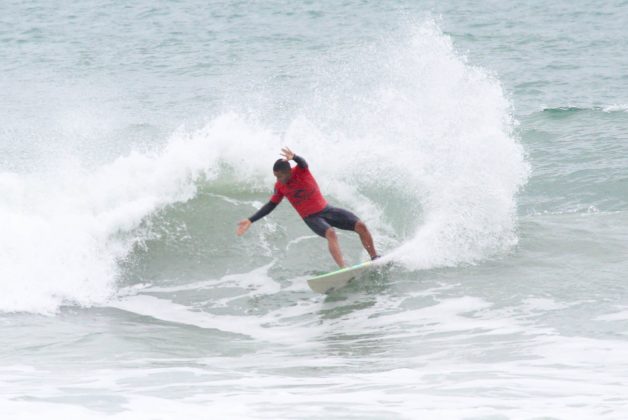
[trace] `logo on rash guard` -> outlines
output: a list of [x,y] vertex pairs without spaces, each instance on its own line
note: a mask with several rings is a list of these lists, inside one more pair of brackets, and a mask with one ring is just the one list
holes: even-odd
[[310,197],[312,193],[308,194],[306,189],[298,189],[293,193],[293,197],[295,200],[297,204],[299,204]]

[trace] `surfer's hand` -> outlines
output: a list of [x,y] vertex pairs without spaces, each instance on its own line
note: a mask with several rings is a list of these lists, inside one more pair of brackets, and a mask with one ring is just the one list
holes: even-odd
[[248,229],[251,226],[252,222],[248,219],[244,219],[238,223],[238,227],[235,233],[239,236],[243,235]]
[[287,160],[291,160],[294,158],[295,154],[295,153],[291,151],[288,147],[284,147],[286,148],[282,148],[282,150],[281,155]]

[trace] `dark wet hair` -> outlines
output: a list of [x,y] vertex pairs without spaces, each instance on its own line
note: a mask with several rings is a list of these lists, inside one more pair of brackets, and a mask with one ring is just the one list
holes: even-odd
[[283,172],[290,171],[291,167],[289,161],[288,161],[284,159],[279,159],[274,163],[273,167],[273,171],[276,172]]

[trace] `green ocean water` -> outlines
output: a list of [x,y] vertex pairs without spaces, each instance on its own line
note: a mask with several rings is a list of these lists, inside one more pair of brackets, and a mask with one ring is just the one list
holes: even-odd
[[[626,418],[628,296],[625,281],[628,229],[628,59],[626,54],[628,2],[558,2],[304,1],[192,1],[55,3],[41,1],[4,1],[0,7],[0,328],[0,413],[9,418],[338,418],[506,418]],[[335,268],[324,242],[310,231],[287,202],[238,239],[234,227],[268,200],[274,181],[270,167],[285,144],[306,158],[327,200],[357,213],[373,232],[377,247],[391,263],[387,270],[374,271],[345,289],[326,297],[312,293],[305,283],[310,275]],[[351,265],[367,258],[355,233],[339,232],[344,255]]]

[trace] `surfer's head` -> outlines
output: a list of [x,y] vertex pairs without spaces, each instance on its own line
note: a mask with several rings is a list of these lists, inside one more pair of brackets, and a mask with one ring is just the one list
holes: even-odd
[[291,168],[290,164],[287,160],[283,159],[278,159],[273,166],[273,172],[279,183],[284,184],[288,182],[291,176]]

